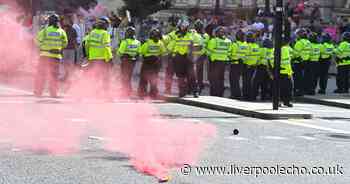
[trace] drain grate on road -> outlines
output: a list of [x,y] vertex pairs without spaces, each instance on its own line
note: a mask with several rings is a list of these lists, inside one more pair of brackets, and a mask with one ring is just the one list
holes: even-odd
[[307,136],[321,139],[330,141],[343,142],[350,142],[350,134],[342,133],[317,133],[313,134],[305,134],[305,136]]

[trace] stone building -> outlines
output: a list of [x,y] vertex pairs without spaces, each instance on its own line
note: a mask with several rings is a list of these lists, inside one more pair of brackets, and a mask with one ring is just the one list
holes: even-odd
[[[350,0],[304,0],[305,3],[309,5],[317,4],[320,8],[321,13],[322,17],[330,18],[336,16],[346,16],[346,17],[350,15],[350,9],[349,11],[350,4]],[[231,11],[244,9],[265,8],[265,0],[220,0],[220,9],[227,11]],[[186,9],[196,7],[203,9],[214,9],[216,0],[172,0],[173,8],[176,9]],[[302,0],[284,0],[285,3],[289,1],[292,4],[296,4]],[[271,7],[275,5],[275,0],[270,0]]]

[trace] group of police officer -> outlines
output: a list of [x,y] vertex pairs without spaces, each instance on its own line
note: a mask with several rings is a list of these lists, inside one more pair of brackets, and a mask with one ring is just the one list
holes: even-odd
[[[210,95],[222,97],[224,93],[225,69],[228,64],[231,71],[229,77],[231,92],[231,98],[255,101],[259,95],[261,100],[267,100],[271,99],[274,62],[274,47],[271,39],[260,40],[258,34],[250,31],[246,33],[240,30],[236,34],[236,39],[233,41],[228,38],[226,28],[218,25],[210,37],[204,30],[204,24],[200,20],[194,21],[194,29],[190,29],[190,22],[186,19],[180,19],[175,30],[165,35],[155,28],[150,31],[148,39],[142,43],[136,39],[136,31],[134,27],[126,27],[125,38],[120,42],[117,53],[121,60],[121,74],[122,88],[125,95],[129,96],[132,91],[132,74],[136,61],[142,58],[141,76],[137,94],[142,98],[148,96],[152,98],[158,98],[159,93],[158,86],[159,73],[163,57],[169,61],[166,70],[165,93],[171,94],[173,77],[175,74],[178,79],[179,97],[183,97],[190,93],[196,98],[203,90],[204,63],[207,59],[209,63],[208,77],[210,84]],[[350,57],[350,33],[343,33],[343,41],[336,47],[332,42],[330,35],[325,33],[321,38],[316,34],[301,28],[292,47],[289,39],[285,37],[281,55],[280,86],[281,100],[285,106],[292,107],[291,101],[293,92],[293,78],[294,80],[294,95],[314,95],[319,80],[320,88],[319,93],[324,95],[327,87],[328,73],[333,55],[335,56],[338,70],[336,93],[348,93],[349,87]],[[51,15],[48,26],[40,31],[37,38],[40,50],[40,60],[35,85],[35,95],[41,96],[46,75],[48,76],[50,85],[50,95],[56,98],[58,88],[57,75],[59,62],[62,57],[62,51],[67,44],[67,35],[59,26],[59,19],[58,15]],[[102,17],[96,23],[91,31],[84,39],[84,51],[89,64],[88,71],[97,81],[103,83],[102,91],[109,92],[110,72],[113,57],[110,34],[106,31],[110,23],[107,17]],[[150,93],[146,92],[150,84]]]

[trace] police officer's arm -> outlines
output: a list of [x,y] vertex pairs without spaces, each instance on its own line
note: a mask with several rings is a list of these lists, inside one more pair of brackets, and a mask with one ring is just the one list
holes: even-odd
[[146,54],[148,49],[148,42],[147,41],[141,45],[140,50],[140,54],[143,58]]
[[234,42],[232,42],[230,48],[231,46],[230,57],[233,61],[233,58],[235,58],[237,54],[237,44]]
[[111,60],[113,57],[111,45],[111,35],[107,32],[106,32],[103,37],[103,44],[105,48],[106,56],[105,54],[105,59],[107,62]]
[[117,48],[117,55],[121,57],[125,52],[126,50],[127,45],[126,40],[122,40],[119,46],[119,48]]
[[300,58],[301,56],[300,55],[302,51],[304,48],[303,43],[300,41],[296,42],[296,43],[294,47],[295,52],[296,54],[295,53],[295,58]]
[[38,34],[37,35],[36,40],[35,38],[35,43],[40,47],[42,42],[43,42],[45,30],[45,28],[41,30],[40,30]]
[[216,48],[216,39],[215,38],[211,38],[208,43],[208,45],[207,50],[209,56]]
[[169,53],[171,53],[173,50],[175,46],[176,42],[175,40],[170,40],[170,41],[166,47]]

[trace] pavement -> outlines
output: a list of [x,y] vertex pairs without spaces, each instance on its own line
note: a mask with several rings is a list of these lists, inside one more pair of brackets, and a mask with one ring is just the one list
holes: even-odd
[[[246,116],[264,119],[286,119],[290,118],[295,119],[309,119],[313,117],[313,114],[308,111],[302,110],[305,103],[309,103],[346,108],[350,108],[350,100],[349,95],[338,95],[332,93],[336,86],[335,77],[330,75],[329,82],[327,91],[327,95],[323,95],[307,96],[295,98],[295,103],[293,108],[282,108],[278,111],[272,110],[272,102],[252,102],[233,100],[229,99],[230,93],[228,80],[225,81],[226,91],[225,89],[224,98],[209,97],[209,83],[206,77],[204,79],[206,86],[202,93],[201,97],[197,99],[189,98],[181,98],[183,99],[175,98],[178,92],[177,87],[176,76],[174,79],[173,89],[172,89],[174,96],[167,96],[168,101],[205,108],[243,115]],[[28,77],[32,78],[34,73],[27,69],[26,72],[18,72],[15,78],[7,78],[7,81],[1,80],[0,81],[10,84],[20,85],[21,88],[31,88],[32,81],[28,82]],[[135,91],[138,85],[138,81],[141,64],[139,61],[135,66],[134,75],[133,87]],[[164,88],[165,69],[166,65],[164,65],[160,73],[160,91],[163,92],[165,87]],[[228,69],[225,73],[226,79],[228,79],[229,74]],[[114,70],[120,70],[117,65]],[[119,78],[116,75],[114,79]]]
[[[314,115],[314,119],[262,120],[208,109],[173,103],[157,103],[149,102],[160,112],[153,117],[154,122],[161,120],[166,120],[171,123],[198,124],[205,123],[215,126],[217,130],[216,137],[207,141],[198,162],[189,166],[193,169],[187,171],[189,162],[178,168],[172,169],[170,174],[172,178],[168,184],[230,184],[234,183],[247,184],[258,183],[281,184],[308,184],[312,183],[331,184],[348,184],[350,180],[350,152],[347,148],[350,144],[350,114],[348,109],[310,104],[306,104],[299,109],[310,111]],[[103,150],[106,140],[103,134],[89,126],[89,124],[118,121],[118,107],[130,108],[135,106],[137,102],[91,103],[73,102],[68,99],[54,99],[46,98],[38,99],[32,96],[30,90],[20,89],[8,84],[0,84],[0,105],[5,108],[0,108],[0,127],[21,123],[35,127],[39,123],[46,122],[67,124],[73,128],[83,128],[86,132],[82,137],[79,151],[75,153],[61,156],[27,150],[15,146],[9,138],[0,135],[0,184],[69,184],[74,183],[89,184],[93,183],[114,184],[153,184],[159,182],[154,177],[143,174],[135,170],[130,163],[130,158],[122,153]],[[281,167],[294,168],[290,174],[273,171]],[[224,170],[233,168],[234,172],[219,173],[217,169]],[[313,168],[318,168],[319,175],[310,173]],[[233,134],[234,129],[240,130],[238,135]],[[45,134],[46,140],[50,140],[50,134]],[[186,150],[179,150],[177,154],[183,154]],[[59,141],[66,142],[63,135]],[[334,173],[327,170],[338,170]],[[61,103],[51,103],[57,100]],[[132,140],[122,140],[127,143]],[[248,172],[242,172],[245,167]],[[216,170],[211,173],[207,170]],[[140,142],[141,149],[144,144]],[[22,126],[17,126],[20,131]],[[266,170],[260,172],[260,168]]]
[[167,97],[168,101],[178,103],[200,107],[205,108],[226,112],[230,113],[243,115],[245,116],[263,119],[273,120],[274,119],[312,119],[312,114],[307,111],[301,110],[302,105],[299,104],[293,108],[281,108],[278,110],[272,110],[272,106],[271,102],[250,102],[230,99],[226,98],[207,96],[201,96],[198,98],[187,98]]

